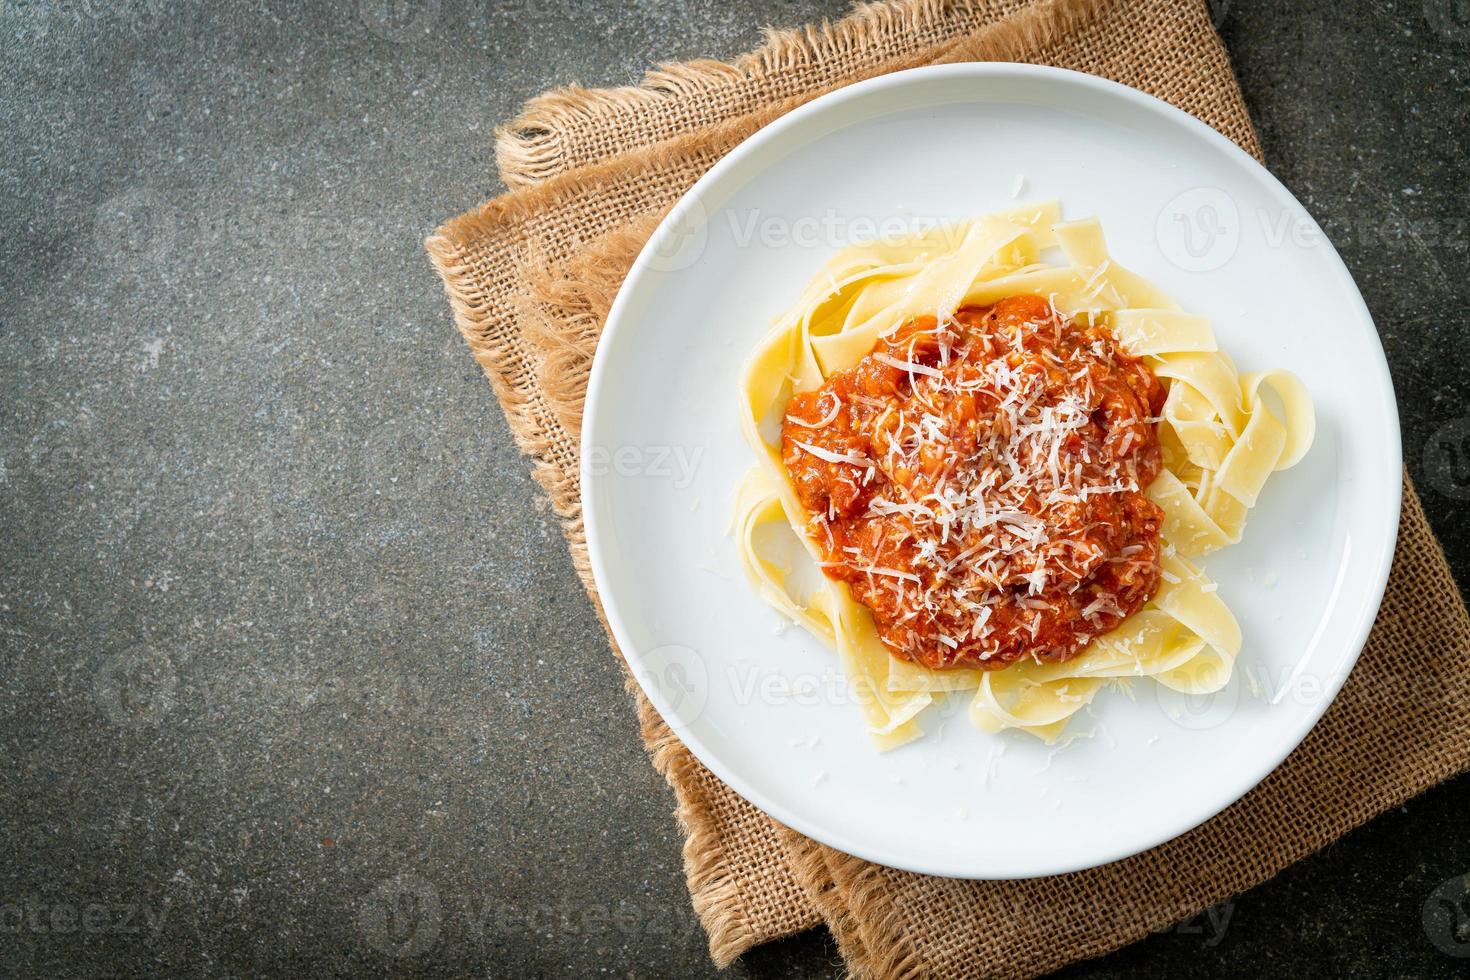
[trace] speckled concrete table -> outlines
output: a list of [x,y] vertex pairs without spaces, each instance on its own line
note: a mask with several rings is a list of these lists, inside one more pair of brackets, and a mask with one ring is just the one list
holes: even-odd
[[[792,24],[841,11],[836,1],[445,4],[436,0],[210,3],[199,0],[0,0],[0,876],[0,972],[6,975],[420,972],[698,976],[713,973],[686,899],[670,794],[646,763],[613,659],[489,389],[454,331],[420,240],[438,222],[495,193],[489,130],[528,97],[558,82],[626,83],[656,59],[733,54],[753,44],[759,23]],[[1470,23],[1457,0],[1239,0],[1216,7],[1274,170],[1323,222],[1355,274],[1379,324],[1399,389],[1408,463],[1461,581],[1470,581],[1469,171]],[[1070,972],[1079,975],[1456,974],[1469,947],[1420,923],[1435,886],[1470,869],[1470,780],[1460,778],[1391,813],[1207,917]],[[831,943],[815,932],[750,953],[731,975],[822,976],[841,971]]]

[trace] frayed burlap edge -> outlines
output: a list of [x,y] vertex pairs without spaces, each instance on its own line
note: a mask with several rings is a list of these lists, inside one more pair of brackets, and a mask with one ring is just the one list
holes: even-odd
[[[895,872],[825,847],[783,827],[778,832],[796,880],[833,935],[845,960],[861,976],[898,977],[921,976],[929,966],[893,902]],[[1015,975],[1027,975],[1118,948],[1265,880],[1386,809],[1465,769],[1463,752],[1424,753],[1424,768],[1411,780],[1385,780],[1365,788],[1349,806],[1337,805],[1341,821],[1311,827],[1306,843],[1264,849],[1266,857],[1250,876],[1224,884],[1210,899],[1183,899],[1151,909],[1149,915],[1109,934],[1076,939],[1065,951],[1029,951],[1030,960]],[[527,270],[535,298],[526,304],[543,325],[534,332],[555,350],[576,351],[573,365],[561,364],[557,370],[581,372],[584,380],[569,386],[572,392],[583,390],[598,331],[594,322],[571,328],[575,341],[554,337],[559,324],[577,323],[579,317],[603,318],[619,281],[640,250],[658,215],[647,215],[594,244],[567,265],[563,276],[541,269]],[[1392,590],[1374,630],[1373,645],[1405,627],[1398,621],[1406,574],[1429,595],[1456,595],[1456,589],[1406,473],[1403,486],[1403,522]],[[1447,657],[1470,647],[1470,630],[1462,607],[1456,607],[1443,625],[1452,641],[1444,645]],[[1295,756],[1238,806],[1260,808],[1260,797],[1277,778],[1301,778]],[[1323,749],[1315,740],[1333,741],[1339,719],[1330,713],[1299,751],[1309,756]],[[1158,849],[1159,860],[1181,847],[1188,858],[1187,837],[1212,833],[1208,825]],[[639,702],[649,737],[670,738],[644,702]],[[699,846],[693,838],[686,847],[693,868],[714,872],[694,856]],[[1383,665],[1382,653],[1371,646],[1365,653],[1371,671]],[[1353,675],[1339,708],[1351,701],[1361,674]],[[695,763],[668,741],[670,758],[682,758],[691,772]],[[693,800],[680,814],[699,815],[700,808]],[[580,409],[580,397],[562,407],[569,412]]]
[[[661,211],[639,217],[602,238],[571,261],[564,275],[554,274],[533,254],[518,267],[528,292],[516,304],[527,334],[539,347],[542,360],[538,375],[541,392],[558,421],[570,432],[580,432],[583,402],[600,328],[628,269],[665,212]],[[920,65],[979,61],[1019,61],[1047,49],[1061,38],[1091,22],[1119,0],[1044,0],[1036,6],[946,45],[943,53],[926,52],[884,64],[886,68],[853,76],[852,82]],[[704,131],[676,138],[552,180],[530,185],[517,194],[552,194],[551,207],[581,192],[587,186],[609,173],[641,168],[648,160],[720,148],[720,156],[765,125],[832,89],[796,96],[761,111],[720,123]],[[467,228],[454,228],[452,234],[470,236],[480,226],[478,221]],[[606,261],[612,252],[620,255],[620,261]],[[566,198],[555,192],[564,189],[572,191]]]
[[[469,243],[527,221],[543,209],[559,207],[620,174],[643,171],[655,158],[686,157],[712,164],[754,131],[787,112],[839,86],[835,85],[780,101],[764,109],[535,184],[493,200],[443,225],[424,244],[444,283],[457,326],[490,381],[519,448],[534,461],[532,475],[547,493],[553,510],[561,519],[574,567],[602,616],[588,561],[576,474],[564,472],[547,461],[554,445],[529,411],[529,392],[539,385],[544,401],[567,432],[579,432],[581,405],[575,382],[552,379],[529,364],[497,328],[495,303],[484,292],[466,250]],[[636,686],[630,686],[653,761],[679,796],[677,816],[688,835],[683,856],[694,908],[710,939],[711,957],[724,966],[755,943],[771,937],[754,935],[724,857],[724,847],[705,813],[690,771],[703,768],[661,721]],[[1044,0],[999,23],[987,25],[968,37],[889,62],[846,79],[842,85],[904,68],[949,61],[1022,60],[1093,20],[1116,0]],[[545,295],[581,305],[580,317],[595,317],[612,295],[558,295],[563,283],[539,280],[536,284]],[[589,341],[549,355],[553,362],[561,356],[563,368],[595,349],[595,342]],[[520,270],[537,266],[531,245],[506,241]],[[619,234],[648,236],[659,217],[651,214]],[[807,927],[821,921],[814,910]],[[549,334],[537,330],[546,348]],[[585,370],[578,376],[585,391]]]
[[[845,18],[783,30],[764,28],[764,44],[730,62],[706,59],[664,64],[646,73],[638,85],[592,89],[575,85],[563,86],[529,100],[515,119],[495,130],[495,152],[501,181],[513,189],[554,177],[585,161],[567,158],[561,134],[613,113],[635,116],[669,100],[696,100],[724,105],[727,116],[712,116],[707,123],[756,108],[756,97],[730,99],[729,93],[743,85],[757,84],[772,75],[814,65],[861,61],[881,53],[890,39],[952,22],[957,35],[976,26],[977,21],[1015,11],[994,0],[878,0],[857,4]],[[635,137],[624,149],[642,145]]]
[[[505,407],[518,443],[531,455],[541,457],[551,444],[532,424],[517,432],[515,418],[526,419],[526,365],[514,352],[508,339],[487,328],[477,333],[467,326],[490,313],[490,300],[479,288],[463,256],[462,245],[498,226],[522,220],[542,208],[566,202],[611,175],[633,165],[631,156],[605,168],[584,168],[546,197],[512,195],[465,217],[463,227],[451,222],[427,243],[448,290],[457,321]],[[848,962],[865,974],[910,975],[922,967],[916,951],[884,929],[883,887],[871,867],[782,830],[791,864],[812,905],[823,914]],[[726,918],[738,895],[723,859],[717,833],[709,825],[697,796],[681,792],[679,817],[690,833],[685,853],[696,909],[711,935],[711,953],[719,963],[727,962],[758,938]],[[642,156],[679,148],[696,157],[717,156],[763,122],[812,97],[808,95],[709,131],[667,141]],[[639,716],[656,766],[673,782],[685,779],[679,760],[698,766],[639,696]],[[569,520],[565,528],[576,559],[585,546],[580,537],[580,513],[574,478],[543,469],[538,458],[538,477],[559,515]],[[536,284],[532,293],[556,305],[583,305],[589,319],[604,315],[611,292],[580,293],[572,275],[566,281],[548,280]],[[570,383],[553,397],[557,423],[565,428],[580,421],[580,404]],[[627,231],[631,237],[645,236],[658,217],[649,213]],[[1064,17],[1104,6],[1079,3],[1053,6]],[[564,353],[569,362],[579,361],[588,352],[586,335]],[[530,250],[518,244],[521,263],[529,272],[541,266]],[[558,342],[555,332],[533,331],[544,348]],[[974,45],[968,51],[937,60],[975,60]],[[833,882],[843,879],[849,904],[844,905]],[[1354,825],[1368,819],[1374,811],[1354,813]],[[1260,156],[1251,133],[1246,148]],[[1406,514],[1413,490],[1406,487]],[[464,287],[457,290],[450,281],[457,277]],[[455,241],[448,231],[468,235]],[[866,872],[872,880],[865,885],[861,876]],[[475,226],[476,213],[485,223]]]
[[[570,431],[580,431],[582,399],[573,397],[573,388],[585,391],[587,371],[601,328],[629,265],[657,224],[658,215],[650,215],[613,233],[596,248],[587,249],[588,260],[575,264],[567,276],[551,277],[533,258],[521,268],[530,295],[519,304],[528,339],[542,347],[544,361],[538,377],[562,425]],[[711,958],[725,966],[757,941],[744,916],[731,914],[741,904],[738,887],[725,856],[722,838],[710,816],[711,808],[697,772],[698,762],[653,708],[630,673],[625,675],[625,687],[636,706],[640,732],[654,768],[679,790],[675,816],[685,837],[682,854],[694,911],[709,935]],[[562,315],[554,324],[544,316],[548,307],[556,308]],[[610,634],[594,589],[590,590],[605,630]],[[599,259],[606,254],[621,257],[621,261]],[[576,540],[571,542],[574,554],[580,555]]]
[[[854,894],[870,895],[878,885],[877,880],[860,881],[864,868],[875,876],[878,866],[827,847],[784,827],[783,838],[794,872],[806,891],[808,898],[818,910],[837,944],[840,955],[858,980],[874,977],[896,980],[918,976],[922,968],[917,952],[899,931],[891,928],[885,915],[866,919],[858,908],[844,901],[837,882],[846,879],[858,881]],[[863,904],[870,907],[875,902],[869,897]]]
[[625,687],[635,701],[641,734],[655,769],[672,785],[681,787],[674,815],[686,838],[681,852],[693,908],[708,936],[710,956],[717,966],[725,967],[760,940],[749,926],[748,916],[738,913],[742,904],[737,881],[727,860],[721,835],[711,816],[707,798],[695,771],[700,764],[666,724],[643,694],[630,672],[625,678]]
[[[629,672],[624,684],[635,704],[641,735],[653,766],[677,792],[676,820],[685,836],[683,859],[693,908],[708,936],[710,956],[722,968],[764,937],[753,935],[725,854],[721,832],[712,820],[705,796],[691,770],[699,764],[649,704]],[[487,305],[461,253],[451,239],[436,235],[427,245],[444,281],[457,323],[503,407],[513,435],[521,451],[536,460],[531,473],[546,492],[561,522],[576,572],[585,585],[591,582],[580,505],[570,480],[540,459],[551,443],[526,419],[525,379],[504,368],[517,362],[506,340],[481,327]],[[622,663],[595,589],[587,588],[602,625]],[[819,924],[819,917],[803,923],[807,927]]]

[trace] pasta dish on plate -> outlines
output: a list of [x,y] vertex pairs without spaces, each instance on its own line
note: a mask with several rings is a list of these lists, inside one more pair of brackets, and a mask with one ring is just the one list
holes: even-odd
[[1227,684],[1241,646],[1240,629],[1213,584],[1191,560],[1239,541],[1247,515],[1270,474],[1295,464],[1310,447],[1315,425],[1310,397],[1296,376],[1282,370],[1240,374],[1220,349],[1208,319],[1184,311],[1160,289],[1112,260],[1097,219],[1063,222],[1056,202],[1042,202],[911,235],[848,247],[831,260],[755,351],[741,376],[741,422],[758,460],[738,492],[734,527],[742,562],[763,599],[836,650],[877,746],[892,749],[922,735],[918,717],[936,698],[971,691],[970,719],[984,730],[1022,729],[1051,742],[1105,685],[1145,676],[1176,691],[1204,695]]

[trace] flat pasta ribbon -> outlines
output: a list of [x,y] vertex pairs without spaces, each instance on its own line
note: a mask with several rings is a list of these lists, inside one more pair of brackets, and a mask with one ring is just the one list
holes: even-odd
[[[1299,462],[1312,443],[1316,425],[1311,400],[1302,382],[1285,370],[1240,375],[1217,344],[1208,319],[1185,312],[1156,286],[1112,260],[1097,218],[1062,222],[1058,202],[1046,200],[889,240],[854,245],[837,254],[809,284],[793,308],[778,318],[744,367],[741,385],[741,429],[758,460],[738,492],[733,527],[742,564],[761,598],[836,651],[874,743],[885,751],[922,736],[917,716],[940,696],[971,690],[970,720],[984,731],[1019,729],[1052,742],[1105,685],[1143,676],[1185,694],[1207,694],[1228,684],[1242,642],[1239,627],[1214,585],[1190,559],[1236,542],[1269,474]],[[1061,663],[1018,662],[997,670],[966,668],[935,670],[894,657],[881,641],[868,608],[853,599],[847,585],[823,575],[802,595],[777,557],[771,529],[789,529],[814,565],[822,558],[805,531],[809,520],[780,458],[780,422],[791,396],[818,388],[833,374],[858,364],[888,332],[921,315],[945,319],[965,305],[987,305],[1017,295],[1040,295],[1066,317],[1109,326],[1126,352],[1144,359],[1168,392],[1157,429],[1165,466],[1146,494],[1163,510],[1161,580],[1157,595],[1110,633],[1096,638],[1073,658]],[[1060,250],[1065,264],[1043,262],[1046,250]]]

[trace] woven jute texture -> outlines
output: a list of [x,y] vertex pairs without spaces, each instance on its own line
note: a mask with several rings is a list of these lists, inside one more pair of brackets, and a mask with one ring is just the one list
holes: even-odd
[[[638,87],[609,90],[565,89],[539,98],[499,134],[497,154],[508,193],[444,225],[426,242],[464,337],[488,376],[562,523],[576,570],[598,605],[588,565],[577,477],[581,406],[596,340],[623,275],[663,213],[715,161],[762,125],[819,94],[860,79],[917,65],[979,60],[1045,63],[1098,74],[1146,91],[1185,109],[1261,156],[1245,107],[1203,0],[973,0],[895,0],[858,9],[841,22],[768,36],[762,48],[729,64],[705,62],[663,67]],[[957,882],[894,871],[831,850],[778,825],[715,779],[668,730],[638,690],[629,685],[652,761],[675,791],[690,891],[716,963],[724,964],[756,944],[825,922],[855,976],[1029,976],[1119,947],[1261,882],[1383,810],[1470,766],[1470,620],[1411,486],[1405,482],[1400,536],[1386,596],[1366,649],[1338,698],[1308,739],[1259,787],[1203,826],[1152,851],[1088,872],[1019,882]]]

